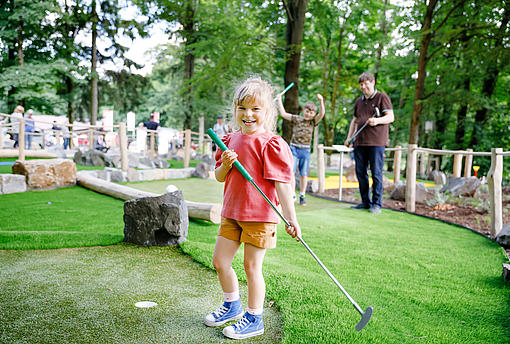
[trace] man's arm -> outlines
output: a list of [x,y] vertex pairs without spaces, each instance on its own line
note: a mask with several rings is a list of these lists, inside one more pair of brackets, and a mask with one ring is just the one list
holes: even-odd
[[357,129],[357,123],[356,125],[357,119],[358,118],[354,117],[353,118],[351,121],[347,138],[344,143],[344,145],[349,146],[353,144],[349,144],[349,141],[352,136]]
[[325,114],[325,109],[323,97],[321,94],[317,94],[317,98],[319,102],[319,108],[320,106],[319,113],[314,119],[316,125],[321,121]]
[[385,124],[389,124],[393,122],[394,122],[394,115],[393,110],[386,110],[384,111],[385,115],[381,117],[372,117],[368,119],[368,125],[373,126]]
[[283,95],[279,94],[277,96],[277,103],[280,116],[286,120],[290,121],[292,119],[292,115],[286,112],[282,102],[282,96]]

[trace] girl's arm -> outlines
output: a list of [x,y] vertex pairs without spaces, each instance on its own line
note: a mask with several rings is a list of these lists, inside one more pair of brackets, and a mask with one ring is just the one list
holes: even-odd
[[292,226],[286,226],[286,232],[298,241],[297,237],[301,237],[301,230],[299,224],[297,220],[296,215],[294,204],[292,196],[293,193],[292,188],[290,183],[275,182],[275,185],[278,197],[282,206],[283,215]]
[[215,169],[215,175],[216,179],[220,182],[224,182],[228,173],[232,168],[233,163],[236,161],[238,155],[233,151],[231,150],[227,150],[221,154],[221,157],[222,163],[219,167]]

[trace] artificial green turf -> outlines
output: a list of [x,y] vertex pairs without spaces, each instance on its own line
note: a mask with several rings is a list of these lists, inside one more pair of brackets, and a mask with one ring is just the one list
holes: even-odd
[[[408,214],[385,210],[379,215],[353,210],[344,204],[308,197],[308,207],[296,207],[304,239],[363,309],[370,305],[374,307],[374,317],[363,331],[357,333],[353,327],[361,319],[358,313],[304,248],[279,228],[278,248],[267,252],[264,264],[267,300],[274,300],[283,317],[282,342],[287,343],[505,343],[510,342],[510,321],[509,286],[501,278],[501,264],[507,261],[501,248],[486,238],[460,227]],[[15,280],[9,293],[0,296],[1,300],[22,300],[27,295],[32,308],[15,310],[12,304],[7,307],[9,318],[23,319],[24,323],[8,328],[15,333],[22,325],[34,320],[30,330],[36,333],[57,332],[45,342],[59,341],[62,333],[85,332],[79,341],[91,342],[94,335],[103,341],[102,328],[115,339],[122,338],[123,325],[111,324],[117,317],[136,324],[127,308],[110,303],[108,314],[100,312],[97,305],[83,315],[87,320],[82,328],[77,325],[82,319],[73,315],[86,308],[82,300],[88,292],[87,288],[58,295],[55,287],[49,302],[70,306],[55,314],[46,323],[43,317],[29,318],[33,314],[43,314],[49,310],[43,303],[46,282],[35,280],[28,294],[17,292],[24,290],[23,279],[13,277],[18,271],[25,277],[42,266],[30,267],[30,261],[45,261],[48,257],[33,250],[21,263],[12,265],[11,260],[26,253],[7,254],[1,266],[8,267],[9,276],[0,280]],[[202,221],[190,221],[188,240],[181,246],[184,251],[206,266],[211,267],[211,259],[218,226]],[[152,192],[160,192],[171,182],[196,201],[221,200],[222,184],[194,178],[187,180],[177,180],[146,183]],[[94,281],[97,277],[96,272],[117,264],[101,263],[103,259],[89,259],[96,249],[83,249],[86,268],[54,262],[55,269],[65,268],[55,284],[65,284],[67,273],[79,271],[83,279]],[[158,282],[152,270],[146,274],[129,275],[128,281],[149,279],[154,298],[165,294],[165,281]],[[157,320],[163,338],[147,334],[152,342],[181,342],[166,336],[170,324]],[[20,206],[3,200],[14,195],[0,195],[0,211],[3,219]],[[242,251],[234,260],[234,266],[240,279],[244,280]],[[126,282],[113,289],[120,293],[129,293],[136,289]],[[203,314],[190,314],[192,327],[200,328]],[[127,270],[134,259],[119,259],[117,269]],[[150,251],[154,253],[140,256],[141,260],[150,262],[160,256],[159,251]],[[280,332],[269,329],[260,340],[271,339]],[[117,245],[115,251],[122,258],[127,246]],[[190,305],[195,303],[194,297],[184,293],[183,297]],[[89,208],[91,202],[73,203],[75,207]],[[90,215],[81,219],[82,226],[94,220]],[[23,222],[29,221],[34,212],[26,212]],[[37,193],[22,193],[30,200]],[[115,315],[110,322],[104,323],[110,313]],[[99,299],[109,303],[107,293]],[[118,212],[122,212],[122,202],[118,201]],[[132,342],[144,342],[138,336]],[[174,311],[169,309],[167,316],[171,317]],[[131,186],[142,187],[142,182]],[[42,218],[44,213],[34,217]],[[196,283],[191,279],[186,283]],[[70,317],[71,321],[61,321]]]
[[[298,216],[303,232],[303,238],[363,309],[370,305],[374,307],[374,316],[363,332],[356,332],[354,327],[360,319],[359,314],[301,244],[291,239],[280,225],[278,247],[268,251],[264,264],[268,295],[281,310],[284,321],[283,342],[290,343],[414,343],[419,340],[428,343],[507,343],[510,339],[510,306],[508,302],[509,287],[501,278],[501,264],[506,261],[503,251],[498,245],[479,235],[462,228],[408,214],[384,210],[379,216],[338,205],[336,210],[328,209],[300,212]],[[209,267],[215,240],[216,226],[204,227],[199,230],[190,230],[188,240],[182,245],[183,250]],[[238,276],[244,279],[241,254],[233,261]]]
[[[171,166],[169,167],[175,169],[180,169],[184,168],[184,160],[167,159],[167,162],[169,162]],[[189,163],[189,167],[196,167],[197,164],[203,160],[198,160],[190,159]]]
[[48,191],[30,191],[23,193],[19,193],[0,195],[0,249],[31,249],[109,245],[123,241],[123,201],[118,200],[77,186]]
[[[143,247],[127,244],[120,244],[106,247],[29,251],[0,251],[0,343],[124,343],[128,344],[149,343],[232,343],[221,334],[222,327],[210,328],[203,325],[203,317],[209,312],[216,310],[223,300],[216,275],[212,270],[205,268],[184,254],[177,247]],[[243,343],[278,343],[281,335],[281,313],[265,304],[265,329],[269,334],[252,339],[243,341]],[[146,309],[135,308],[134,304],[140,301],[152,301],[157,303],[157,307]],[[246,305],[246,285],[241,283],[242,302]]]

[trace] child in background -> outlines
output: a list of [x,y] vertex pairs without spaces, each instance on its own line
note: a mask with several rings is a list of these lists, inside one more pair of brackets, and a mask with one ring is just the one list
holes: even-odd
[[[215,177],[220,182],[225,182],[222,218],[213,255],[213,265],[217,272],[224,297],[224,303],[219,309],[205,317],[205,325],[210,326],[220,326],[231,320],[242,319],[234,324],[223,329],[223,335],[233,339],[242,339],[262,334],[264,330],[262,316],[265,293],[265,284],[262,272],[262,265],[266,249],[276,247],[276,231],[279,217],[264,199],[232,164],[238,159],[252,177],[254,181],[274,204],[281,204],[284,217],[290,222],[291,226],[286,227],[287,233],[297,240],[301,234],[292,199],[293,191],[290,185],[292,170],[292,157],[289,147],[281,137],[273,134],[276,124],[277,114],[273,99],[273,89],[270,84],[254,76],[239,86],[235,93],[233,103],[233,124],[234,132],[226,135],[222,140],[230,150],[223,152],[217,149]],[[244,315],[239,292],[238,279],[232,267],[232,261],[239,248],[244,242],[244,263],[248,287],[248,311]]]
[[305,196],[306,192],[309,169],[311,145],[314,129],[319,123],[325,115],[325,108],[323,98],[321,94],[317,94],[317,98],[319,102],[320,111],[317,115],[317,106],[312,102],[307,102],[303,109],[303,117],[298,115],[294,115],[286,112],[282,102],[282,96],[280,93],[277,98],[280,115],[286,120],[291,121],[293,125],[293,130],[292,137],[290,141],[290,145],[294,161],[292,185],[293,191],[295,188],[295,173],[299,166],[300,180],[300,206],[306,206],[306,200]]

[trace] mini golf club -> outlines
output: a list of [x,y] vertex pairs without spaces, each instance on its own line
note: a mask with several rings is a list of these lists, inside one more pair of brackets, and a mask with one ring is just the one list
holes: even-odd
[[[301,237],[298,237],[298,239],[323,269],[329,276],[362,316],[361,320],[359,322],[355,327],[357,331],[362,330],[370,320],[374,309],[370,306],[368,306],[365,312],[362,309],[348,293],[326,267]],[[288,227],[290,224],[272,202],[268,198],[253,180],[250,174],[245,169],[237,159],[234,163],[234,165],[245,178],[252,184],[284,222]],[[210,128],[206,131],[209,136],[223,152],[229,149],[226,146],[218,137],[213,130]]]
[[[293,87],[294,83],[295,82],[291,82],[280,94],[281,95],[285,94],[289,89]],[[278,98],[274,98],[274,101],[278,100],[276,99]]]
[[[348,142],[349,144],[353,143],[355,139],[362,130],[367,126],[368,122],[368,119],[363,125],[361,128],[356,131]],[[380,117],[380,112],[378,107],[375,107],[375,111],[372,117],[376,117],[376,118]]]

